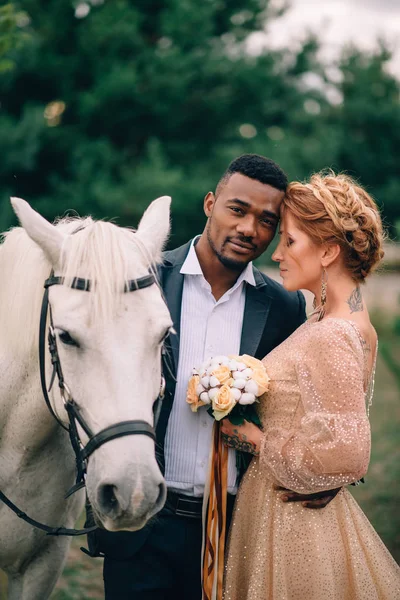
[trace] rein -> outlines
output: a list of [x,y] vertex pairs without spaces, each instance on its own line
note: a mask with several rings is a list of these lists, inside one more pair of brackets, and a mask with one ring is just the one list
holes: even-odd
[[[133,420],[125,421],[109,426],[94,435],[80,412],[80,408],[73,398],[70,390],[64,379],[54,329],[51,307],[49,303],[49,287],[53,285],[63,285],[65,281],[63,277],[54,276],[53,270],[49,278],[45,281],[39,328],[39,354],[40,376],[42,391],[47,407],[54,418],[63,429],[68,431],[72,447],[75,453],[76,469],[77,474],[75,483],[67,493],[65,499],[85,486],[85,482],[88,460],[93,452],[107,442],[117,438],[129,435],[145,435],[156,441],[155,428],[160,406],[164,396],[165,382],[163,375],[161,379],[160,391],[153,407],[155,427],[142,420]],[[77,536],[87,534],[97,529],[97,525],[79,530],[60,527],[50,527],[31,518],[21,510],[0,490],[0,500],[10,508],[17,516],[33,526],[44,531],[49,535]],[[48,393],[52,387],[57,376],[60,392],[68,418],[69,426],[67,427],[58,416],[52,407]],[[143,277],[129,281],[125,284],[124,293],[128,293],[148,287],[156,283],[155,276],[151,273]],[[53,369],[49,387],[46,386],[45,346],[47,315],[49,315],[49,325],[47,339]],[[89,292],[92,286],[90,280],[75,277],[70,287],[77,290]],[[81,441],[78,430],[77,423],[82,427],[89,439],[85,447]],[[86,506],[90,508],[90,504],[87,499]]]

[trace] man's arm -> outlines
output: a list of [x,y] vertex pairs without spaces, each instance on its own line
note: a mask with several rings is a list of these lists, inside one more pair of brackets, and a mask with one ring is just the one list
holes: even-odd
[[[260,452],[260,446],[262,431],[255,425],[246,421],[241,425],[233,425],[228,419],[224,419],[221,424],[221,431],[222,439],[225,445],[240,451],[249,453],[257,457]],[[310,494],[300,494],[292,491],[280,486],[273,486],[278,491],[282,491],[281,500],[284,502],[302,502],[302,505],[307,508],[323,508],[331,502],[342,488],[341,487],[331,490],[318,492]]]

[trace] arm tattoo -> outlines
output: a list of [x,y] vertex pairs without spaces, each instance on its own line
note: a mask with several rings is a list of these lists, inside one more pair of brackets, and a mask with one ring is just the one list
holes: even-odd
[[238,435],[229,435],[222,432],[222,439],[225,444],[230,447],[240,451],[249,453],[255,456],[259,456],[259,452],[256,448],[256,446],[253,442],[247,441],[247,436],[243,435],[241,440]]
[[363,311],[363,304],[361,292],[359,285],[353,291],[350,296],[346,301],[350,308],[350,313],[359,312]]

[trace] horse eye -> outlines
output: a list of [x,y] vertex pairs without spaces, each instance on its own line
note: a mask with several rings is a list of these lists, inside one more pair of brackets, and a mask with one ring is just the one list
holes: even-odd
[[59,338],[62,343],[66,345],[72,346],[79,347],[79,343],[75,341],[68,332],[63,330],[59,334]]

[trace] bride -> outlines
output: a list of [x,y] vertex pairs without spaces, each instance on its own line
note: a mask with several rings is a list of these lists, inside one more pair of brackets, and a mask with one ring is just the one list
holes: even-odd
[[361,292],[361,285],[383,256],[383,237],[381,220],[375,203],[365,191],[345,175],[313,175],[308,184],[294,183],[290,185],[283,203],[280,242],[272,258],[279,263],[284,287],[288,290],[307,289],[314,293],[316,308],[310,319],[263,360],[271,381],[269,391],[262,397],[259,407],[263,430],[250,423],[237,427],[224,420],[222,426],[227,443],[237,446],[244,441],[252,445],[255,457],[241,484],[230,534],[225,577],[224,600],[395,600],[400,598],[400,570],[364,514],[347,489],[343,487],[327,507],[318,511],[309,511],[299,503],[281,503],[278,486],[304,494],[337,488],[359,480],[367,471],[370,455],[370,428],[368,416],[372,395],[378,341]]

